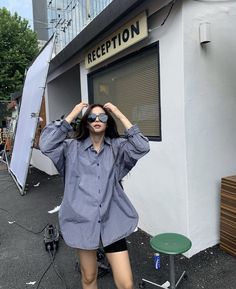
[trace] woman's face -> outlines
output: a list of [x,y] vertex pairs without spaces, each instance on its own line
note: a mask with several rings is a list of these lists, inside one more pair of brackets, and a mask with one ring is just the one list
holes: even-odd
[[105,132],[107,125],[107,119],[108,117],[105,112],[102,108],[98,106],[99,107],[94,107],[88,117],[88,121],[89,129],[90,133],[100,134]]

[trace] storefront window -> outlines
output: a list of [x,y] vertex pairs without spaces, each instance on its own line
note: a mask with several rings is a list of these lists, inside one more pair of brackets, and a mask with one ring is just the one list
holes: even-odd
[[[138,124],[142,132],[151,139],[157,140],[161,140],[160,109],[159,69],[159,54],[158,47],[157,45],[149,47],[134,55],[130,55],[107,67],[98,71],[92,73],[88,75],[89,85],[90,102],[103,104],[107,102],[111,102],[119,107],[120,110],[134,123]],[[123,134],[123,127],[119,122],[118,127],[120,134]]]

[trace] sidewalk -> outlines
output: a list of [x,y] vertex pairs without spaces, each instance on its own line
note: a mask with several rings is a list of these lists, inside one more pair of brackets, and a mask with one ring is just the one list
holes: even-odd
[[[39,281],[51,261],[48,253],[46,252],[43,240],[44,234],[43,229],[48,223],[53,224],[58,224],[57,213],[51,214],[47,212],[53,209],[61,203],[63,192],[63,184],[60,176],[49,176],[33,168],[30,169],[27,181],[27,195],[21,196],[14,182],[6,169],[5,165],[0,162],[0,289],[36,289]],[[197,289],[201,288],[210,289],[236,289],[236,258],[222,251],[218,245],[201,252],[188,259],[182,256],[176,256],[176,275],[179,276],[185,268],[188,275],[188,279],[183,281],[178,287],[178,289]],[[168,258],[161,254],[161,268],[157,272],[153,265],[153,251],[149,245],[150,236],[140,230],[128,238],[128,244],[134,276],[136,288],[138,288],[138,284],[142,278],[161,284],[168,280]],[[75,250],[70,248],[65,245],[63,240],[60,237],[59,247],[54,260],[55,267],[66,282],[68,289],[81,289],[80,280],[80,275],[76,266],[76,259]],[[39,287],[41,289],[62,289],[66,287],[51,266],[43,278]],[[99,279],[99,289],[115,289],[111,274],[110,273]],[[149,284],[146,284],[146,289],[159,288]],[[36,234],[26,230],[25,228],[32,231],[41,233]]]

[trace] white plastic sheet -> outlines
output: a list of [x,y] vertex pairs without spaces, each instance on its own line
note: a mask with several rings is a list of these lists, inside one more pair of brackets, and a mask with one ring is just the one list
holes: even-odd
[[22,189],[24,189],[28,171],[32,150],[36,130],[38,121],[38,115],[40,111],[41,103],[45,88],[49,65],[51,58],[53,47],[54,42],[54,38],[52,38],[40,53],[35,60],[28,70],[26,76],[24,85],[21,106],[17,126],[12,156],[10,164],[10,172],[12,172],[15,178],[15,180]]

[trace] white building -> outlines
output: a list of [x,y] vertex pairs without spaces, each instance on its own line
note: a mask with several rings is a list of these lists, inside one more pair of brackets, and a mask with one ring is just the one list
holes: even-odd
[[[236,3],[231,1],[181,1],[130,0],[124,1],[114,0],[77,35],[51,62],[45,99],[46,117],[47,123],[69,112],[75,104],[81,101],[100,102],[111,101],[120,107],[132,121],[138,123],[145,135],[150,137],[151,152],[139,162],[124,182],[126,191],[140,215],[140,228],[152,235],[163,232],[179,232],[189,237],[193,244],[188,257],[219,242],[220,201],[220,185],[222,177],[236,174],[236,156],[235,152],[236,136],[236,79],[236,38],[234,37],[236,24]],[[37,167],[51,174],[55,173],[53,166],[39,151],[34,149],[32,163]]]

